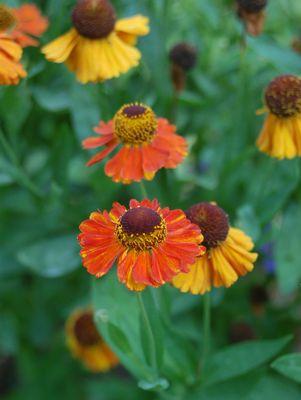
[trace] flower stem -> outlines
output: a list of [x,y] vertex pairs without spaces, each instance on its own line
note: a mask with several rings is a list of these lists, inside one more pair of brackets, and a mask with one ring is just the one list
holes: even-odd
[[138,302],[143,322],[147,336],[147,338],[150,348],[150,363],[153,370],[157,372],[158,368],[157,364],[156,349],[155,337],[152,328],[150,321],[144,302],[143,297],[141,292],[137,292],[137,294]]
[[210,293],[206,293],[203,298],[203,338],[202,351],[201,358],[199,363],[198,374],[199,375],[205,370],[207,363],[210,351],[210,347],[211,325],[211,312],[210,297]]
[[148,196],[146,188],[143,181],[141,181],[140,184],[141,193],[143,198],[148,198]]

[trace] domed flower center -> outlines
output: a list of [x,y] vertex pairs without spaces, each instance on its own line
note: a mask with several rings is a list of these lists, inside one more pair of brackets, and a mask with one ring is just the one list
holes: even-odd
[[268,0],[237,0],[237,1],[239,8],[248,13],[258,13],[262,11],[267,5]]
[[268,107],[271,112],[276,115],[282,117],[290,117],[295,115],[301,112],[301,80],[299,77],[292,75],[283,75],[274,79],[268,86],[265,93],[265,100]]
[[127,104],[122,107],[115,115],[114,120],[114,130],[116,135],[122,143],[132,145],[137,145],[151,142],[155,133],[157,129],[157,120],[156,116],[150,107],[143,104]]
[[222,242],[226,239],[229,231],[229,223],[227,214],[219,207],[215,205],[210,203],[203,202],[195,205],[189,208],[186,213],[188,219],[199,226],[204,237],[204,245],[208,248],[213,248],[218,246]]
[[187,43],[183,42],[175,45],[171,50],[169,54],[170,61],[181,68],[185,71],[187,71],[191,70],[195,66],[197,59],[197,49],[193,46]]
[[92,312],[86,312],[79,316],[79,317],[76,321],[74,327],[74,333],[76,338],[81,345],[86,346],[91,346],[95,345],[101,341],[101,338],[96,328],[95,324],[93,320]]
[[107,0],[78,0],[78,1],[72,12],[72,21],[74,26],[80,35],[92,39],[98,39],[106,37],[113,31],[116,22],[115,11],[111,3]]
[[134,249],[140,251],[146,250],[155,247],[163,241],[166,237],[166,226],[165,222],[157,212],[147,207],[141,207],[133,208],[124,213],[116,227],[117,237],[121,244],[130,249]]
[[8,7],[4,5],[0,5],[0,32],[6,31],[7,30],[13,27],[13,26],[16,22],[14,15],[12,13]]

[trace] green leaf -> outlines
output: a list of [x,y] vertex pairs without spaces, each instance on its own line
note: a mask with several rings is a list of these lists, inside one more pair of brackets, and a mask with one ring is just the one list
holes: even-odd
[[[283,216],[282,222],[279,230],[277,230],[275,249],[275,258],[277,267],[276,271],[280,288],[283,293],[289,293],[298,288],[301,278],[301,259],[299,254],[300,248],[301,226],[299,222],[301,217],[301,211],[299,205],[292,205]],[[290,237],[283,246],[283,238],[286,238]]]
[[278,358],[271,364],[272,368],[276,370],[276,371],[293,380],[299,383],[301,383],[301,355],[300,353],[298,353],[293,354],[288,354]]
[[206,380],[206,384],[213,384],[224,381],[251,371],[266,363],[278,354],[288,344],[291,339],[291,336],[287,336],[281,339],[271,340],[253,341],[230,346],[212,356],[208,368]]
[[20,263],[21,263],[36,273],[44,277],[53,278],[61,276],[69,273],[76,269],[80,265],[79,250],[75,235],[68,234],[70,235],[63,235],[52,238],[49,238],[38,241],[24,248],[17,253],[17,257]]

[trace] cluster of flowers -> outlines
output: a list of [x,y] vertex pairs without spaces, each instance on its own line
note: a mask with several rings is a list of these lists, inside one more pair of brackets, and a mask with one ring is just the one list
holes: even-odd
[[[128,208],[116,202],[110,212],[95,211],[80,226],[79,240],[83,264],[89,273],[99,278],[106,275],[116,261],[118,278],[129,290],[142,291],[148,286],[157,287],[169,283],[184,292],[203,294],[215,287],[229,287],[241,276],[252,270],[258,254],[252,252],[254,245],[252,241],[244,232],[231,226],[226,212],[215,203],[201,202],[192,206],[186,211],[162,208],[156,199],[138,201],[132,198]],[[117,20],[114,8],[108,0],[78,0],[72,12],[72,28],[66,33],[41,49],[47,60],[57,63],[65,63],[81,83],[99,82],[116,77],[138,65],[141,55],[135,46],[138,37],[149,33],[148,19],[140,15]],[[121,107],[108,123],[101,121],[95,129],[97,136],[87,138],[82,144],[85,149],[104,148],[91,158],[87,165],[98,163],[115,151],[115,155],[105,164],[105,174],[114,181],[126,184],[152,179],[160,168],[176,168],[189,152],[186,140],[176,133],[176,127],[166,119],[158,117],[150,107],[141,103],[130,103]],[[295,76],[286,75],[278,77],[271,82],[265,93],[265,109],[268,115],[257,143],[260,150],[280,159],[301,156],[301,79]],[[48,23],[34,5],[24,5],[17,10],[0,5],[0,84],[17,84],[26,74],[20,62],[23,47],[39,44],[32,36],[38,37],[46,30]],[[69,344],[75,356],[85,359],[88,367],[94,370],[105,370],[118,361],[101,339],[94,326],[91,309],[73,315],[67,325]],[[262,31],[266,1],[237,0],[238,14],[244,22],[249,33],[256,35]],[[191,68],[197,60],[194,49],[182,43],[174,48],[170,54],[173,64],[172,73],[177,91],[183,88],[183,73]]]

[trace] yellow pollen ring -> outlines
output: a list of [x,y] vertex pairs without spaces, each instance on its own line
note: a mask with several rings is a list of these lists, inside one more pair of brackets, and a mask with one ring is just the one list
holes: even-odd
[[13,26],[16,22],[15,18],[13,14],[8,7],[4,5],[0,5],[0,32],[6,31],[7,30],[13,27]]
[[149,143],[152,141],[157,129],[157,119],[155,114],[151,108],[141,103],[131,103],[123,106],[114,116],[114,130],[115,134],[122,143],[130,145],[139,145]]
[[121,217],[116,226],[115,230],[118,241],[126,248],[130,250],[133,249],[137,251],[141,251],[150,250],[158,245],[166,239],[167,233],[167,229],[165,221],[161,217],[161,222],[153,228],[153,231],[149,233],[134,234],[125,232],[122,226],[121,221]]

